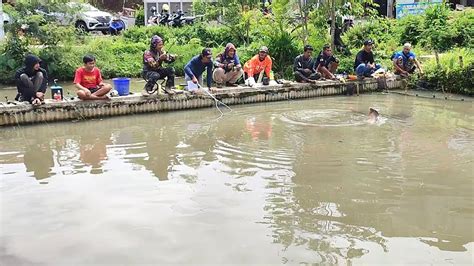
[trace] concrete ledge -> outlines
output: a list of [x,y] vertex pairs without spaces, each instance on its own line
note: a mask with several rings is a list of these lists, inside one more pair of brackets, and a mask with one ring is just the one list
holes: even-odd
[[[171,96],[159,94],[146,97],[139,95],[116,97],[106,101],[95,101],[67,100],[59,102],[49,100],[43,105],[35,107],[28,103],[0,104],[0,126],[10,126],[35,123],[84,119],[113,116],[142,113],[170,111],[211,107],[215,105],[214,100],[207,95],[195,95],[186,93]],[[392,78],[388,79],[366,79],[362,81],[350,81],[345,83],[337,81],[321,81],[316,84],[291,83],[265,86],[254,88],[242,87],[218,89],[214,96],[226,104],[231,105],[278,101],[336,95],[345,95],[375,91],[382,89],[399,89],[404,87],[403,80]]]

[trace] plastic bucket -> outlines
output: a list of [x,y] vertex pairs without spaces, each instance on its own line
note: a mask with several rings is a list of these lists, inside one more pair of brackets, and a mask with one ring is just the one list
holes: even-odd
[[113,83],[114,89],[118,92],[119,96],[122,96],[129,95],[130,82],[130,78],[126,78],[120,77],[118,78],[113,78]]

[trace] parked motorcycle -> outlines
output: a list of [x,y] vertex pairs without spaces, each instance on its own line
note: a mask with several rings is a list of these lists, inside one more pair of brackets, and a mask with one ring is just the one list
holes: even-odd
[[187,13],[181,10],[177,10],[177,11],[170,14],[167,12],[162,12],[161,14],[157,14],[152,8],[152,14],[148,20],[148,24],[149,26],[156,25],[165,25],[173,27],[181,27],[185,25],[192,25],[198,17],[203,17],[201,16],[183,16]]
[[157,13],[156,7],[152,7],[150,10],[151,14],[147,21],[147,26],[159,25],[161,19],[161,15]]
[[114,18],[111,22],[109,28],[109,33],[112,35],[119,35],[125,28],[125,22],[118,18]]

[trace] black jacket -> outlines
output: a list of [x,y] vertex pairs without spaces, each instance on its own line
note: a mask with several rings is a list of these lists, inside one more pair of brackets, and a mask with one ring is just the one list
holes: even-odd
[[309,69],[313,72],[311,73],[315,73],[315,63],[312,57],[308,58],[309,59],[304,58],[303,54],[302,54],[298,56],[297,56],[294,61],[294,66],[293,68],[294,72],[303,72],[305,68],[306,69]]
[[371,52],[369,53],[364,50],[362,50],[357,53],[356,58],[354,64],[354,71],[360,64],[364,63],[362,64],[374,63],[374,59],[373,52]]
[[42,68],[37,69],[39,70],[34,70],[34,65],[38,63],[40,63],[40,59],[37,57],[33,55],[27,55],[24,62],[24,66],[18,69],[15,74],[15,80],[17,87],[18,91],[20,92],[22,91],[20,77],[23,74],[27,74],[29,78],[30,77],[34,77],[35,76],[37,72],[42,72],[44,78],[39,90],[37,91],[45,93],[47,88],[47,83],[48,79],[46,70]]

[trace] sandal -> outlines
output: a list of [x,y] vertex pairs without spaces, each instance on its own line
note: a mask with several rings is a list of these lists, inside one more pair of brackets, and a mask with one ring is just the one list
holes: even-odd
[[162,88],[165,93],[169,95],[174,95],[175,93],[172,88],[168,88],[164,87]]
[[38,98],[36,98],[30,103],[34,106],[39,106],[45,102],[40,101],[42,100]]

